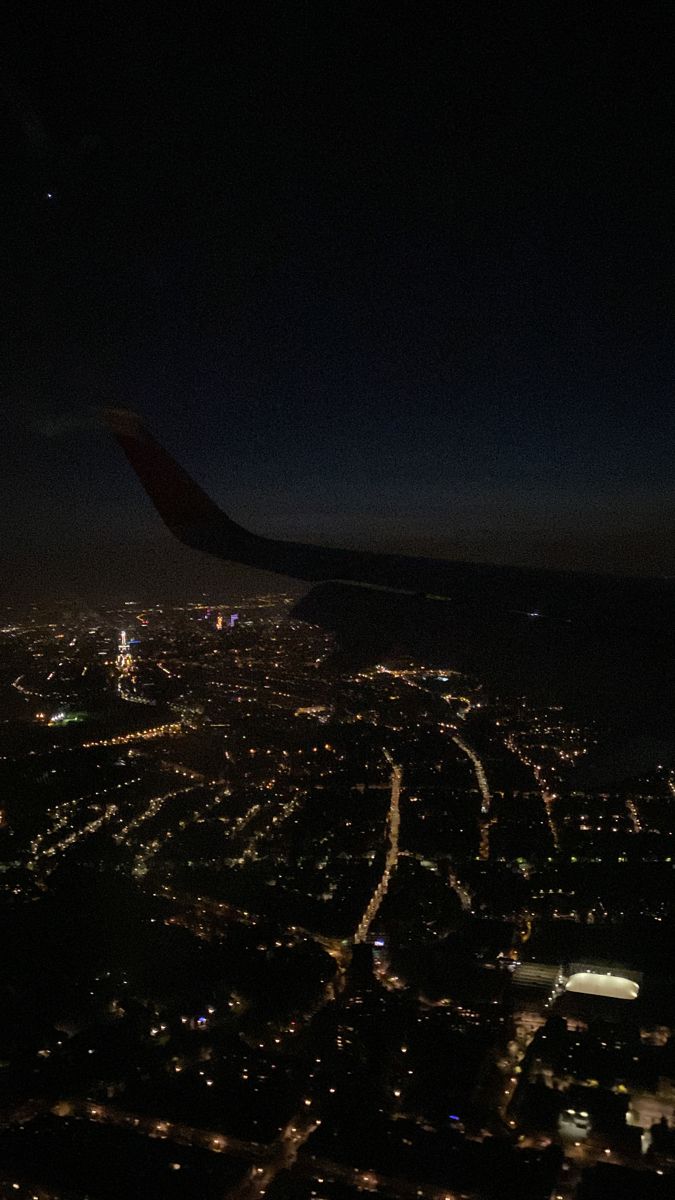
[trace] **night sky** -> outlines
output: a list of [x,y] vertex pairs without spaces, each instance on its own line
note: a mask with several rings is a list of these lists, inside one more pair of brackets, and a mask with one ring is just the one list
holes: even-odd
[[288,538],[490,561],[675,574],[675,483],[673,477],[673,230],[675,110],[672,77],[673,18],[668,4],[487,3],[254,0],[248,3],[32,3],[5,8],[1,57],[4,148],[1,231],[4,272],[2,384],[4,595],[197,593],[234,587],[242,575],[172,544],[116,448],[90,417],[104,403],[134,408],[234,517],[262,532]]

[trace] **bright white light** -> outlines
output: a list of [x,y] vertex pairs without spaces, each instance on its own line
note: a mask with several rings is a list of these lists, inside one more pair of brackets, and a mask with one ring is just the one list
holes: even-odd
[[622,977],[607,974],[601,975],[593,972],[585,971],[576,973],[570,977],[566,984],[567,991],[627,1000],[633,1000],[637,998],[640,988],[636,982]]

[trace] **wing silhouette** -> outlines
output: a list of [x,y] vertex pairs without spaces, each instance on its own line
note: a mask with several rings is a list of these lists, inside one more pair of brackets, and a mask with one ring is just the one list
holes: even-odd
[[641,711],[643,723],[675,715],[671,682],[675,672],[672,630],[675,619],[675,588],[671,579],[605,576],[367,552],[273,539],[251,532],[224,513],[150,433],[137,415],[122,409],[106,409],[103,416],[165,524],[176,537],[192,548],[229,561],[319,585],[298,605],[297,614],[347,636],[357,634],[379,649],[384,638],[401,651],[436,656],[480,672],[495,684],[544,692],[550,699],[582,699],[586,707],[609,706],[618,713]]

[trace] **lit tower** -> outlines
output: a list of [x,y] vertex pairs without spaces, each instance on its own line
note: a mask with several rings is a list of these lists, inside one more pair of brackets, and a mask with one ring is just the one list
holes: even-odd
[[129,647],[126,631],[122,629],[118,644],[118,652],[116,664],[121,673],[126,673],[132,668],[132,656]]

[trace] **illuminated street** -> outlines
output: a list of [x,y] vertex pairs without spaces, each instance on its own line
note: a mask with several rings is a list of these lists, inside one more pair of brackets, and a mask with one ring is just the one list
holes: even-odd
[[[270,1196],[286,1186],[433,1199],[481,1196],[494,1140],[501,1140],[507,1169],[554,1181],[557,1130],[540,1129],[531,1097],[555,1077],[559,1097],[585,1080],[582,1048],[556,1025],[561,1008],[590,1001],[565,990],[563,958],[546,947],[583,929],[610,938],[613,877],[585,849],[589,835],[609,839],[620,865],[632,871],[621,935],[644,920],[666,927],[667,900],[645,904],[647,882],[662,871],[665,898],[672,857],[666,834],[672,781],[668,773],[604,792],[580,785],[580,760],[593,754],[597,734],[555,710],[493,704],[471,683],[441,668],[383,665],[332,679],[329,692],[320,672],[329,644],[322,632],[281,621],[286,601],[263,596],[232,634],[217,605],[157,614],[133,643],[134,696],[168,688],[147,725],[148,705],[131,702],[118,691],[121,612],[90,636],[91,670],[67,669],[61,642],[78,640],[55,625],[25,629],[26,693],[12,689],[32,717],[19,752],[2,761],[8,781],[0,831],[10,838],[16,865],[5,875],[7,896],[25,930],[12,953],[31,962],[35,945],[56,1023],[42,1034],[29,1060],[45,1094],[56,1085],[59,1104],[29,1103],[19,1087],[4,1132],[21,1193],[71,1199],[53,1183],[49,1164],[56,1154],[68,1179],[92,1138],[125,1139],[120,1173],[151,1152],[168,1179],[222,1179],[216,1198]],[[569,1200],[583,1172],[599,1161],[629,1167],[630,1151],[598,1135],[570,1151],[556,1187]],[[642,1052],[619,1027],[612,1043],[625,1078]],[[641,1111],[670,1113],[669,1091],[660,1099],[641,1086]],[[669,1040],[660,1029],[642,1028],[649,1054],[663,1054]],[[597,894],[589,896],[583,870],[597,877]],[[596,969],[579,954],[578,977]],[[106,663],[92,691],[96,657]],[[60,669],[62,694],[51,696]]]
[[391,797],[387,820],[387,835],[388,842],[383,873],[371,898],[355,933],[354,940],[356,944],[366,941],[373,921],[388,890],[391,877],[396,868],[398,857],[398,844],[400,820],[399,802],[402,779],[402,768],[392,762],[390,754],[385,750],[385,755],[392,766],[391,777]]

